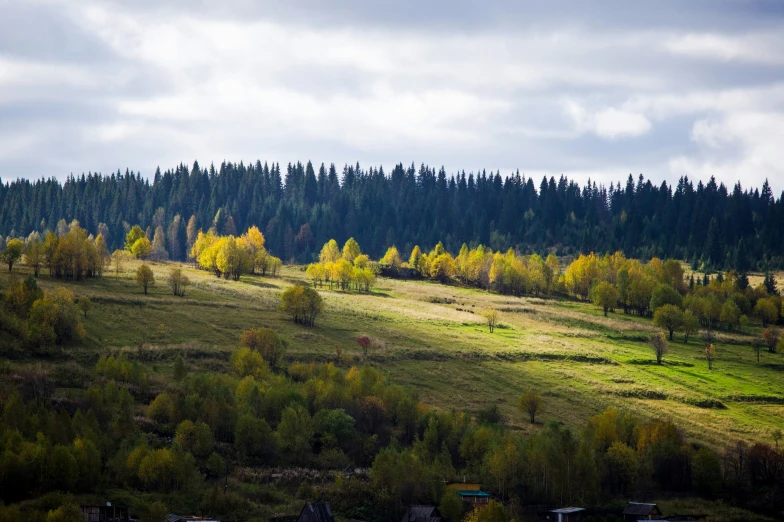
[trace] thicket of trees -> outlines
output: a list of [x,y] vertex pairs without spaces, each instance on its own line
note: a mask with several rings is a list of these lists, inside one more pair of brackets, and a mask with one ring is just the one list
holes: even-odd
[[333,239],[324,244],[319,255],[319,262],[308,265],[306,270],[308,278],[312,281],[314,286],[321,286],[326,283],[330,288],[335,287],[345,290],[351,288],[367,292],[375,285],[376,277],[380,272],[378,263],[371,261],[367,255],[361,253],[360,246],[353,238],[349,238],[344,245],[343,250],[339,249],[337,242]]
[[671,257],[742,272],[754,267],[765,269],[782,266],[784,199],[775,197],[767,181],[761,188],[726,187],[711,178],[707,183],[682,178],[676,185],[656,184],[639,176],[608,187],[589,182],[582,187],[564,177],[535,180],[516,173],[507,177],[488,172],[447,174],[443,169],[397,165],[390,171],[347,164],[339,173],[334,165],[234,163],[202,168],[196,161],[190,169],[183,164],[164,172],[156,171],[151,180],[129,171],[104,176],[93,174],[69,177],[63,184],[55,180],[20,180],[0,185],[0,234],[18,238],[56,225],[57,221],[78,219],[89,231],[100,229],[111,251],[120,247],[133,222],[142,225],[150,242],[166,250],[170,259],[185,260],[199,228],[215,228],[218,234],[238,236],[236,232],[256,225],[264,232],[270,250],[280,253],[285,260],[314,261],[320,246],[332,238],[342,242],[353,236],[375,259],[394,243],[409,251],[416,244],[432,245],[443,239],[445,248],[456,253],[462,243],[488,245],[496,251],[514,247],[522,252],[541,251],[556,244],[565,254],[622,251],[631,258]]
[[224,236],[217,235],[215,229],[211,229],[206,233],[199,231],[190,251],[190,257],[195,260],[200,268],[214,272],[217,277],[231,278],[238,281],[241,275],[259,273],[263,275],[277,275],[282,263],[280,259],[271,255],[264,247],[265,241],[264,235],[253,225],[242,235],[236,238],[232,235]]
[[8,332],[17,339],[28,349],[44,348],[74,340],[81,340],[86,334],[82,325],[80,312],[85,313],[89,306],[87,301],[77,302],[73,293],[65,288],[58,287],[48,292],[42,290],[33,276],[27,276],[24,280],[9,286],[3,294],[3,301],[0,307],[0,330]]
[[[440,504],[455,517],[461,516],[443,483],[465,476],[507,502],[507,519],[519,519],[521,503],[553,503],[591,506],[617,495],[632,496],[656,491],[693,492],[711,498],[721,497],[772,513],[783,508],[784,454],[767,444],[732,443],[721,453],[689,443],[675,424],[664,420],[642,421],[612,408],[592,418],[583,429],[573,432],[552,421],[532,437],[508,429],[496,406],[473,416],[467,412],[434,410],[418,402],[414,394],[392,383],[374,367],[340,369],[333,364],[281,363],[286,341],[269,328],[247,331],[230,361],[230,374],[177,371],[167,388],[150,396],[147,373],[130,352],[102,357],[95,368],[102,381],[71,380],[87,388],[66,402],[54,398],[55,382],[40,366],[19,370],[18,387],[3,394],[0,432],[0,496],[6,505],[50,492],[87,493],[102,491],[108,486],[201,500],[203,513],[236,521],[248,517],[252,508],[234,480],[226,482],[226,475],[243,466],[301,466],[340,470],[352,465],[370,468],[369,477],[351,476],[306,491],[310,498],[329,501],[342,516],[368,519],[387,518],[413,502]],[[520,416],[531,423],[543,409],[542,398],[529,392],[519,399]],[[138,511],[155,512],[160,506],[131,506]],[[293,487],[303,492],[299,479]]]

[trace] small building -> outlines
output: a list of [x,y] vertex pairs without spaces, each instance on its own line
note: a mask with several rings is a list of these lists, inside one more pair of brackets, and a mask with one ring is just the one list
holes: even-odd
[[191,515],[166,515],[166,522],[221,522],[213,518],[205,518],[201,516]]
[[442,517],[435,506],[411,505],[406,511],[401,521],[402,522],[442,522]]
[[303,507],[297,520],[297,522],[335,522],[329,503],[306,503]]
[[660,520],[664,517],[656,504],[648,503],[630,502],[623,512],[623,522],[636,522],[640,520]]
[[576,507],[567,507],[565,508],[561,508],[549,511],[554,515],[555,522],[582,522],[585,510],[584,508]]
[[482,505],[489,503],[491,496],[487,493],[481,490],[481,484],[475,483],[451,483],[447,485],[447,487],[456,491],[463,502],[473,506]]
[[118,506],[113,506],[108,501],[105,506],[80,506],[80,515],[85,522],[130,522],[128,507]]

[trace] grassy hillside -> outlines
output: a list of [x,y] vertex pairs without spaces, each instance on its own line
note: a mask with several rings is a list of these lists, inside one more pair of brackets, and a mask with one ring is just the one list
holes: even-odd
[[[541,429],[524,422],[514,405],[523,390],[536,389],[546,398],[543,421],[556,420],[578,429],[591,416],[612,405],[640,416],[672,418],[691,438],[720,448],[733,439],[770,442],[770,432],[784,423],[784,355],[763,353],[759,364],[750,344],[758,325],[743,334],[719,334],[718,358],[711,372],[703,358],[701,341],[676,339],[660,367],[646,341],[655,329],[649,320],[618,314],[605,318],[594,306],[568,300],[506,297],[477,290],[428,282],[381,279],[370,295],[319,289],[325,301],[325,311],[312,329],[296,325],[279,310],[279,295],[286,287],[305,278],[300,267],[285,267],[278,278],[244,276],[237,282],[218,279],[208,273],[183,265],[192,282],[184,298],[173,297],[164,282],[171,264],[152,264],[158,283],[146,297],[134,281],[135,262],[130,262],[119,276],[111,272],[102,279],[68,283],[41,278],[43,288],[63,284],[79,295],[88,295],[96,305],[84,322],[89,337],[79,345],[67,346],[43,360],[58,375],[80,366],[89,371],[101,354],[121,350],[149,366],[153,388],[163,388],[171,373],[171,363],[180,353],[188,359],[190,367],[204,372],[224,370],[244,328],[271,326],[290,340],[288,360],[315,361],[336,360],[336,344],[343,346],[343,364],[362,359],[356,337],[365,333],[375,340],[369,359],[395,381],[416,389],[424,402],[436,408],[478,410],[497,403],[508,424],[521,430]],[[491,335],[478,313],[489,305],[500,310],[502,325]],[[23,267],[0,276],[0,288],[24,274]],[[33,362],[21,352],[6,352],[14,365]],[[81,392],[60,388],[62,394]]]

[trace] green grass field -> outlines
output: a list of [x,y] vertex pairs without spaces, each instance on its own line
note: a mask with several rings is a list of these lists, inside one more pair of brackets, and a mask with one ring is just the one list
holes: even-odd
[[[280,277],[244,276],[239,282],[227,281],[183,265],[192,282],[184,298],[173,297],[164,283],[170,264],[151,264],[159,284],[146,297],[132,278],[137,263],[131,261],[119,276],[110,271],[103,279],[64,283],[41,276],[40,284],[45,288],[62,284],[78,295],[88,295],[96,304],[84,323],[89,336],[81,344],[66,346],[42,359],[51,368],[80,366],[89,373],[100,355],[121,350],[148,365],[154,389],[166,389],[172,361],[181,353],[194,371],[227,371],[229,357],[243,329],[265,326],[275,328],[291,342],[286,359],[304,361],[336,361],[336,344],[343,346],[343,366],[363,362],[356,336],[366,334],[375,340],[369,359],[394,381],[411,387],[432,407],[476,411],[497,403],[508,425],[521,430],[540,429],[525,422],[515,407],[518,396],[527,389],[537,390],[546,399],[542,422],[555,420],[579,429],[589,417],[611,406],[645,417],[668,417],[682,427],[689,438],[719,448],[736,439],[771,442],[770,431],[784,426],[784,355],[763,353],[758,364],[750,339],[760,331],[757,325],[744,334],[718,334],[718,359],[710,372],[698,338],[685,345],[678,336],[660,367],[645,340],[655,329],[650,321],[617,313],[605,318],[594,306],[563,299],[514,298],[438,283],[381,279],[371,295],[320,289],[326,308],[313,329],[296,325],[279,310],[279,295],[287,286],[305,279],[300,267],[284,267]],[[501,326],[491,335],[478,313],[488,305],[501,310]],[[40,361],[20,352],[7,352],[14,365]],[[25,274],[24,266],[0,276],[2,287]],[[62,394],[79,393],[79,389],[59,389]]]

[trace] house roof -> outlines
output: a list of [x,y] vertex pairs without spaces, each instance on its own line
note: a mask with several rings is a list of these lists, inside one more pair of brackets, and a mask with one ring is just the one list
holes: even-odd
[[491,497],[488,493],[478,490],[456,490],[457,494],[462,497]]
[[565,507],[567,508],[562,508],[551,510],[551,512],[556,513],[567,514],[574,513],[582,511],[586,511],[585,510],[584,508],[576,507]]
[[652,513],[660,513],[660,512],[656,504],[648,503],[644,503],[630,502],[626,508],[623,512],[623,515],[641,515],[646,516]]
[[335,522],[331,509],[328,503],[305,503],[298,518],[298,522]]
[[401,522],[441,522],[441,517],[435,506],[412,505],[404,516]]

